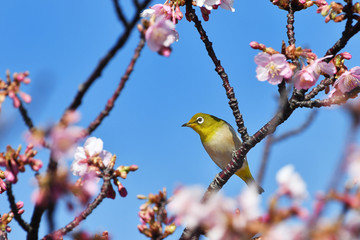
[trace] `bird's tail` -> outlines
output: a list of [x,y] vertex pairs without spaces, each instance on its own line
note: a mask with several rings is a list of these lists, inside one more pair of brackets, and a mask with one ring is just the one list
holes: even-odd
[[247,164],[246,165],[244,164],[246,166],[244,166],[235,173],[238,176],[248,185],[255,185],[257,189],[259,194],[262,194],[264,191],[264,189],[256,183],[255,179],[253,177]]

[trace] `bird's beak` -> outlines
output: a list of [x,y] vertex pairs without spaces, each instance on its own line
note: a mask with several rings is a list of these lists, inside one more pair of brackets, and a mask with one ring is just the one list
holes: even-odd
[[181,125],[181,127],[189,127],[189,124],[187,123],[183,123],[185,124]]

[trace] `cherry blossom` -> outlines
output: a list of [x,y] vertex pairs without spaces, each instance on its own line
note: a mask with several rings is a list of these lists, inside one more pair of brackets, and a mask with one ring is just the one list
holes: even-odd
[[334,84],[334,88],[342,93],[346,93],[349,92],[360,85],[360,67],[358,66],[354,67],[349,71],[346,71],[336,80]]
[[229,11],[235,12],[235,9],[233,8],[234,0],[222,0],[221,3],[220,7],[226,10],[231,10]]
[[259,65],[256,69],[257,77],[259,81],[267,81],[271,84],[275,85],[280,84],[284,79],[289,79],[293,73],[288,62],[286,61],[286,57],[282,54],[275,54],[271,55],[264,52],[260,52],[255,58],[255,63]]
[[201,200],[204,189],[199,186],[183,188],[177,191],[168,206],[170,211],[171,211],[177,216],[177,220],[183,223],[190,227],[202,227],[206,232],[207,237],[213,240],[234,239],[238,239],[241,235],[245,236],[244,229],[250,221],[257,219],[260,215],[258,192],[256,186],[249,185],[251,186],[245,189],[238,198],[238,201],[225,197],[220,193],[209,195],[205,204]]
[[278,171],[276,175],[276,179],[279,185],[279,190],[278,190],[280,194],[286,194],[293,198],[295,199],[293,200],[302,200],[307,197],[308,193],[307,194],[306,184],[298,173],[294,171],[294,166],[289,164],[285,166]]
[[150,26],[147,30],[145,36],[148,45],[150,49],[164,56],[169,56],[171,52],[171,50],[170,45],[176,41],[178,40],[178,34],[176,30],[175,29],[175,24],[163,17],[160,17],[156,18],[155,23]]
[[294,84],[296,89],[304,89],[306,90],[315,85],[321,73],[331,76],[335,74],[336,70],[335,66],[331,63],[327,63],[323,60],[332,56],[327,56],[322,58],[317,59],[314,61],[309,65],[296,72],[293,78]]
[[199,7],[203,7],[207,9],[208,10],[212,10],[214,5],[219,5],[221,4],[221,0],[196,0],[196,5]]
[[77,147],[74,156],[74,160],[72,164],[70,169],[73,173],[74,175],[79,176],[83,176],[87,173],[88,173],[90,169],[88,168],[90,167],[89,162],[90,158],[95,157],[99,157],[102,159],[104,166],[108,165],[109,162],[112,157],[112,154],[103,149],[103,141],[99,138],[94,137],[90,137],[85,141],[84,146],[85,147]]

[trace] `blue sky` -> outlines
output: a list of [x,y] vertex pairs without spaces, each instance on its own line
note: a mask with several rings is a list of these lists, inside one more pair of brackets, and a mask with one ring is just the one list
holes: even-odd
[[[176,25],[180,38],[178,42],[173,44],[173,52],[169,58],[163,57],[145,47],[130,79],[109,116],[92,135],[103,139],[105,149],[117,155],[117,165],[138,164],[139,170],[122,182],[130,194],[126,198],[106,199],[80,227],[93,233],[108,230],[113,239],[147,239],[138,232],[136,227],[139,222],[137,213],[142,201],[136,199],[136,195],[154,193],[166,186],[170,195],[177,186],[198,184],[207,187],[219,170],[207,155],[197,134],[190,129],[179,127],[198,111],[213,114],[235,125],[222,84],[193,24],[184,19]],[[26,107],[36,126],[46,127],[57,121],[74,97],[79,84],[86,80],[99,61],[114,44],[124,29],[118,21],[111,1],[65,1],[57,2],[40,0],[38,1],[1,1],[0,6],[0,27],[2,34],[0,49],[0,77],[4,79],[6,69],[16,73],[29,70],[32,83],[21,89],[33,96],[33,102]],[[268,1],[234,1],[235,13],[220,8],[211,13],[209,22],[202,22],[233,87],[249,133],[253,134],[270,119],[276,110],[277,87],[256,80],[254,56],[259,52],[248,47],[251,41],[256,41],[280,51],[282,39],[287,43],[286,28],[286,12],[279,10]],[[278,169],[291,162],[307,183],[310,194],[326,188],[336,163],[341,156],[345,138],[351,122],[345,111],[338,107],[321,109],[313,124],[303,133],[273,147],[263,187],[262,203],[265,207],[269,197],[276,188],[275,175]],[[109,64],[101,76],[86,94],[79,110],[82,116],[80,125],[87,126],[103,108],[123,74],[137,44],[139,35],[135,30],[126,44]],[[313,7],[295,15],[295,34],[297,46],[311,48],[320,57],[329,49],[341,35],[345,23],[326,23]],[[23,134],[26,129],[18,111],[12,108],[11,101],[6,99],[0,117],[0,149],[4,152],[6,145],[24,145]],[[33,173],[27,169],[14,188],[16,199],[25,201],[25,219],[29,220],[32,212],[31,195],[35,187]],[[298,109],[289,120],[279,127],[277,133],[285,132],[298,126],[306,119],[311,109]],[[261,142],[248,153],[248,160],[253,173],[257,175],[264,146]],[[60,201],[57,211],[56,227],[61,227],[73,218],[74,213],[66,210],[64,201]],[[236,196],[246,185],[239,179],[233,176],[222,191],[229,196]],[[359,47],[355,45],[360,39],[356,35],[344,50],[353,54],[353,59],[346,65],[351,68],[360,64]],[[24,235],[14,220],[11,224],[13,232],[9,235],[10,239],[23,239]],[[6,194],[1,194],[0,199],[1,213],[8,212]],[[38,156],[47,164],[49,151],[43,149]],[[134,10],[129,2],[124,5],[128,18]],[[47,226],[43,220],[40,230],[40,237],[46,233]],[[170,239],[177,239],[182,231],[177,231]],[[311,198],[305,204],[311,207]]]

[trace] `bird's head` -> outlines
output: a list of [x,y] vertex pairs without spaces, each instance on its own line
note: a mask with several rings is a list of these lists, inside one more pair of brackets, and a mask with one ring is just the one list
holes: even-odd
[[204,139],[214,134],[218,128],[222,126],[223,125],[224,121],[214,116],[208,114],[202,113],[197,113],[186,123],[181,126],[184,127],[190,127],[200,135],[201,139]]

